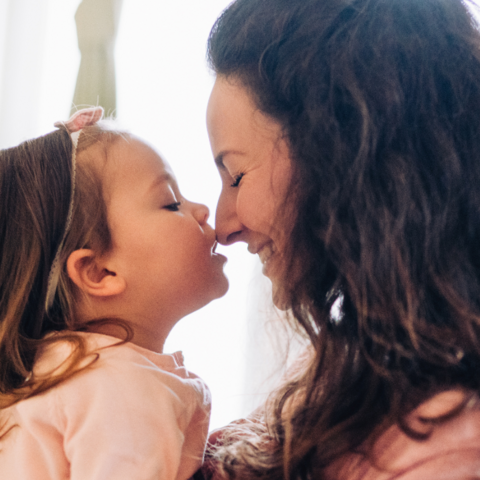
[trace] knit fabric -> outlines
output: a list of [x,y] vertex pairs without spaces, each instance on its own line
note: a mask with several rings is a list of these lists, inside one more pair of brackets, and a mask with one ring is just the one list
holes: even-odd
[[[114,345],[118,340],[105,335],[90,333],[81,333],[87,340],[90,352],[97,352],[99,357],[92,365],[64,382],[40,395],[24,400],[0,413],[0,420],[4,431],[14,427],[0,439],[0,479],[5,480],[168,480],[190,478],[202,463],[210,412],[210,393],[203,381],[184,368],[181,355],[158,354],[130,343]],[[69,356],[71,346],[64,341],[48,346],[39,357],[34,370],[36,374],[51,371]]]

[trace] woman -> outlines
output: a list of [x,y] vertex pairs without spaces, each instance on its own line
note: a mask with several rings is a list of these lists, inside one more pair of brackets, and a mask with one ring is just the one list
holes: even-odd
[[[218,240],[226,245],[243,240],[251,253],[260,255],[266,275],[272,280],[275,304],[290,311],[291,324],[303,331],[311,342],[311,353],[298,372],[271,396],[263,419],[243,423],[225,435],[213,453],[215,477],[284,479],[453,479],[480,478],[480,183],[480,37],[476,24],[462,0],[236,0],[216,22],[209,40],[209,61],[217,76],[207,115],[210,141],[223,184],[216,220]],[[334,304],[340,307],[340,315],[331,315]]]

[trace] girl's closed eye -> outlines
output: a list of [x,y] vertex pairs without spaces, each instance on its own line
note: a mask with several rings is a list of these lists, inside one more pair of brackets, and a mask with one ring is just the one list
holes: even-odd
[[169,204],[163,207],[163,208],[168,210],[171,211],[175,211],[173,212],[179,211],[179,208],[181,204],[181,202],[176,202]]
[[231,187],[235,187],[234,188],[239,186],[240,182],[244,175],[244,173],[240,173],[242,174],[236,175],[233,178],[234,180],[232,184],[231,183]]

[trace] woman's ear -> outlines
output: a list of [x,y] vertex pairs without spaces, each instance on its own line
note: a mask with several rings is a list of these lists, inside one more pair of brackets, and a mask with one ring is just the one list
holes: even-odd
[[103,266],[102,263],[91,249],[79,249],[72,252],[68,258],[66,265],[68,274],[70,278],[80,290],[90,295],[100,297],[105,297],[117,295],[123,293],[126,287],[126,283],[124,279],[115,272],[110,271]]

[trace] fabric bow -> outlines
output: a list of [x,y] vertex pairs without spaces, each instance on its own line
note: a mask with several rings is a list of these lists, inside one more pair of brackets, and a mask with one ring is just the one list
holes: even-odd
[[70,133],[77,132],[86,127],[91,126],[97,123],[103,116],[104,111],[102,107],[98,106],[83,109],[78,111],[70,117],[70,119],[66,121],[60,121],[55,123],[54,126],[58,128],[64,128]]

